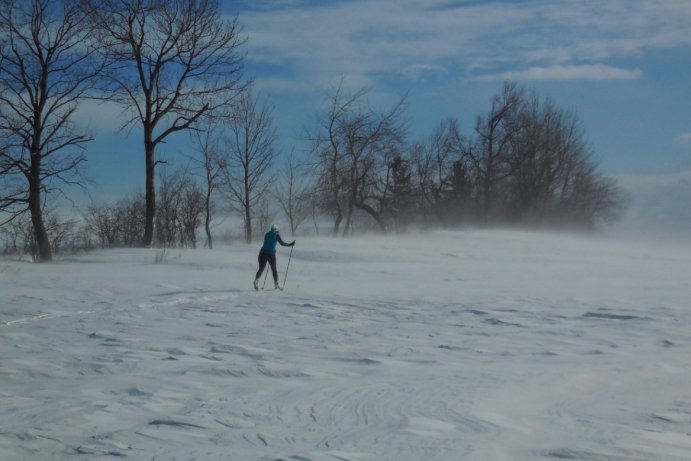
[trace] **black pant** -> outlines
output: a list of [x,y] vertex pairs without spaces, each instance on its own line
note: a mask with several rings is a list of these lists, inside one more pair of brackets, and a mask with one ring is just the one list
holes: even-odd
[[259,270],[257,271],[255,279],[259,279],[265,268],[267,261],[271,268],[273,277],[276,284],[278,280],[278,275],[276,265],[276,257],[275,253],[271,253],[260,251],[258,258]]

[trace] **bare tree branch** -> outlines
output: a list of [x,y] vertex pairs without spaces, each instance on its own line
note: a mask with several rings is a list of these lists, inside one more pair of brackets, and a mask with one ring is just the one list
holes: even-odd
[[151,244],[153,236],[153,223],[156,205],[155,194],[155,153],[157,146],[175,133],[196,130],[195,126],[202,118],[227,117],[238,95],[248,83],[243,80],[242,69],[243,56],[239,51],[244,42],[237,18],[226,20],[222,18],[217,0],[203,0],[191,2],[187,0],[84,0],[90,7],[90,17],[99,30],[99,41],[104,58],[110,63],[110,70],[106,75],[109,98],[125,107],[134,107],[136,114],[127,123],[141,123],[144,134],[144,148],[146,168],[146,226],[142,242],[146,246]]
[[[63,193],[60,189],[49,185],[54,180],[67,184],[82,184],[79,167],[85,160],[83,153],[84,146],[91,138],[76,131],[72,121],[78,102],[85,97],[102,68],[90,43],[93,33],[78,0],[34,0],[27,2],[12,0],[0,0],[0,119],[0,139],[6,140],[0,155],[0,179],[13,187],[4,190],[0,199],[0,212],[9,214],[11,219],[26,212],[30,212],[39,261],[49,261],[52,256],[43,215],[44,205],[49,193]],[[25,181],[18,181],[21,175]]]

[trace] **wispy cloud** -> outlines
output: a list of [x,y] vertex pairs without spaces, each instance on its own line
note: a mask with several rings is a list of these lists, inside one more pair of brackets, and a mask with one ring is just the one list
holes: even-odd
[[532,67],[526,70],[510,71],[494,74],[483,75],[479,77],[482,80],[492,81],[497,80],[515,80],[519,81],[532,80],[627,80],[639,78],[643,73],[638,69],[628,69],[615,67],[604,65],[558,65],[547,67]]
[[122,107],[112,102],[101,102],[93,100],[81,101],[73,118],[74,122],[90,131],[93,135],[108,135],[112,134],[120,129],[124,121],[124,115]]
[[275,74],[273,78],[297,79],[310,85],[319,85],[343,75],[367,82],[394,75],[415,80],[425,75],[422,69],[432,69],[467,78],[506,74],[509,78],[615,80],[638,78],[641,74],[640,69],[627,69],[613,64],[619,60],[638,56],[647,50],[691,45],[691,3],[687,0],[589,0],[566,3],[560,0],[526,0],[518,2],[426,0],[342,0],[337,2],[281,1],[279,9],[248,10],[240,15],[249,35],[248,58],[257,62],[281,63],[286,75]]
[[684,133],[680,133],[675,139],[675,142],[682,145],[691,145],[691,132],[682,132]]

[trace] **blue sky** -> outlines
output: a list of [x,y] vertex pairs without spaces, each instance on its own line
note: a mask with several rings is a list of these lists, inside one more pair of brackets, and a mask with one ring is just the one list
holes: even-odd
[[[343,78],[348,88],[369,88],[372,103],[387,108],[408,91],[408,111],[412,141],[428,135],[439,121],[452,116],[458,119],[466,135],[471,133],[475,118],[489,109],[491,97],[500,91],[503,81],[510,79],[553,99],[563,108],[576,110],[583,124],[585,135],[604,173],[612,175],[665,175],[691,170],[691,0],[341,0],[327,1],[305,0],[225,0],[223,8],[228,15],[238,13],[247,38],[246,73],[254,78],[258,89],[275,104],[275,123],[281,135],[281,148],[302,150],[305,129],[314,126],[315,114],[322,108],[325,91]],[[90,147],[92,171],[108,171],[95,175],[101,191],[110,196],[143,188],[143,158],[140,135],[135,129],[125,141],[123,133],[113,134],[117,111],[102,106],[97,111],[96,140]],[[160,154],[173,159],[186,149],[185,139],[177,138],[162,147]]]

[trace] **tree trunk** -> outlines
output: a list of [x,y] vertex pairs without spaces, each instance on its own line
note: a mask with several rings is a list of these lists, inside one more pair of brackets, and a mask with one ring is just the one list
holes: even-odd
[[342,235],[343,237],[347,236],[349,228],[351,228],[352,221],[352,217],[354,206],[354,200],[352,197],[349,202],[346,216],[346,220],[343,231]]
[[152,133],[145,130],[145,151],[146,173],[146,184],[145,199],[146,203],[145,224],[145,229],[143,238],[141,243],[142,247],[150,247],[153,241],[154,221],[156,204],[155,191],[155,146],[152,140]]
[[341,222],[343,218],[342,214],[339,207],[334,223],[333,233],[334,234],[332,235],[337,236],[339,232]]
[[252,230],[251,211],[249,206],[248,204],[245,208],[245,239],[248,244],[252,243]]
[[31,172],[29,195],[29,207],[33,228],[33,233],[38,254],[37,257],[38,262],[48,262],[52,260],[52,254],[50,244],[42,215],[41,202],[41,192],[40,179],[38,175],[39,167],[32,165]]
[[[252,243],[252,230],[251,207],[251,194],[250,179],[247,173],[247,168],[245,168],[244,187],[244,191],[246,203],[244,208],[245,214],[245,239],[248,244]],[[246,164],[249,165],[249,162]]]
[[209,188],[206,195],[205,208],[206,213],[205,218],[205,230],[207,238],[208,248],[212,250],[212,238],[210,226],[211,214],[211,188]]
[[382,214],[373,209],[372,207],[363,203],[355,203],[355,206],[366,213],[375,220],[379,227],[382,233],[387,233],[387,227],[385,222],[382,217]]

